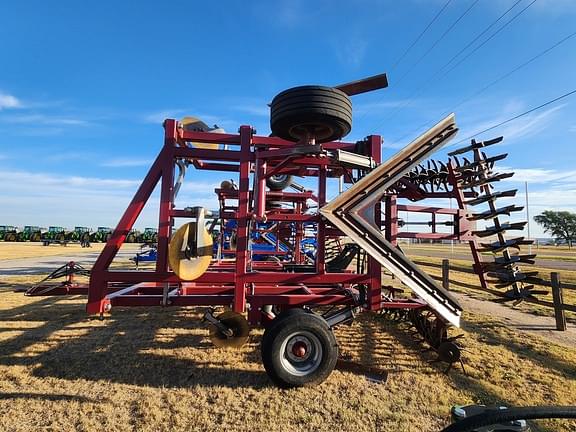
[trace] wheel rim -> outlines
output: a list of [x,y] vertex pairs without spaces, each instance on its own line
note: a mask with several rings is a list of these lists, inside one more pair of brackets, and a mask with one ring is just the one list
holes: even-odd
[[282,182],[287,180],[288,176],[287,174],[280,174],[278,175],[274,175],[270,177],[272,179],[277,182]]
[[284,369],[293,375],[298,376],[305,376],[316,371],[322,362],[323,351],[321,342],[317,336],[308,331],[298,331],[291,334],[284,339],[280,351],[280,361]]

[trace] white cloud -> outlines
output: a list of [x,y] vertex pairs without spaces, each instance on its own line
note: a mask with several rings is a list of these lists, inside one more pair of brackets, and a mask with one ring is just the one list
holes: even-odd
[[23,107],[22,106],[22,102],[14,96],[0,91],[0,111],[4,109],[17,108]]
[[[561,104],[540,112],[535,112],[525,116],[485,133],[493,135],[496,134],[505,136],[504,143],[508,144],[517,139],[527,136],[533,136],[547,129],[554,119],[554,114],[564,108],[567,104]],[[481,123],[475,123],[472,130],[466,130],[462,132],[462,136],[469,136],[476,131],[480,131],[487,129],[508,119],[513,116],[509,110],[510,105],[508,104],[503,107],[501,114],[497,117]],[[485,134],[478,134],[479,138]]]
[[129,167],[148,166],[152,165],[153,160],[144,158],[116,158],[104,162],[99,165],[106,167]]
[[414,107],[422,106],[422,102],[417,99],[399,99],[395,100],[384,100],[354,104],[354,114],[358,116],[364,116],[368,115],[383,116],[383,110],[388,110],[394,108],[403,108],[407,106]]
[[334,45],[335,48],[336,56],[341,63],[353,67],[357,67],[361,65],[367,52],[368,45],[368,41],[358,36],[352,36],[348,34],[346,40],[338,42]]
[[144,115],[143,121],[147,123],[152,123],[162,125],[165,119],[178,119],[182,117],[188,111],[185,109],[166,109],[159,111],[155,112]]
[[560,170],[537,168],[514,168],[502,166],[498,168],[498,171],[503,172],[513,172],[515,173],[513,177],[503,181],[538,183],[563,182],[576,182],[576,170]]
[[270,109],[265,102],[258,105],[258,102],[253,104],[247,104],[232,106],[231,108],[238,111],[246,113],[251,115],[265,117],[269,117],[270,113]]
[[85,126],[90,124],[88,121],[76,118],[41,114],[23,114],[21,115],[12,115],[0,117],[0,121],[3,123],[12,124],[25,124],[31,126],[45,125],[50,126]]
[[274,12],[271,16],[280,24],[286,27],[294,27],[302,23],[303,19],[306,15],[305,10],[303,7],[303,2],[300,0],[283,0],[274,6]]
[[58,152],[47,156],[44,158],[48,161],[55,162],[75,160],[86,160],[90,159],[95,156],[86,152],[79,152],[71,151],[65,152],[60,151]]
[[[3,192],[0,196],[0,206],[5,223],[15,225],[29,224],[46,226],[54,224],[71,227],[77,225],[96,226],[100,225],[113,226],[118,222],[140,184],[142,180],[57,175],[49,173],[40,173],[21,171],[0,170],[0,182],[3,186]],[[216,184],[205,182],[196,182],[194,178],[190,178],[184,184],[177,202],[182,206],[197,205],[212,209],[217,208],[218,204],[214,192]],[[137,227],[157,225],[159,195],[159,187],[157,187],[137,222]]]
[[541,0],[535,3],[536,9],[539,13],[561,14],[572,13],[576,13],[576,2],[573,0]]
[[6,186],[12,185],[6,189],[11,193],[15,192],[15,188],[21,190],[38,190],[37,195],[49,188],[56,190],[63,191],[81,188],[87,193],[90,189],[97,190],[102,188],[109,189],[111,193],[118,189],[133,188],[137,186],[140,182],[135,180],[119,179],[109,179],[93,177],[71,176],[64,176],[45,173],[41,173],[22,171],[14,171],[0,170],[0,183]]

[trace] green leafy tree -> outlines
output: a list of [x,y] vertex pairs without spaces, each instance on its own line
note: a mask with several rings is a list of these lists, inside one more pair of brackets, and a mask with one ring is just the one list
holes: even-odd
[[543,226],[545,232],[547,232],[557,239],[565,240],[571,249],[572,241],[576,240],[576,214],[566,211],[558,211],[546,210],[541,214],[534,217],[534,220],[539,224]]

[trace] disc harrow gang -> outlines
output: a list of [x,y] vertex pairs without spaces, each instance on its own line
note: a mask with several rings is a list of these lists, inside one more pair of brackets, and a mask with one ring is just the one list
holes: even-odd
[[385,319],[397,324],[404,323],[409,325],[413,330],[412,335],[418,340],[426,345],[426,351],[434,351],[438,356],[430,363],[443,363],[447,364],[446,368],[443,372],[448,373],[452,368],[455,363],[459,363],[464,373],[465,373],[464,363],[462,357],[463,348],[458,342],[463,336],[463,334],[453,336],[449,336],[449,326],[431,310],[427,309],[382,309],[379,314]]

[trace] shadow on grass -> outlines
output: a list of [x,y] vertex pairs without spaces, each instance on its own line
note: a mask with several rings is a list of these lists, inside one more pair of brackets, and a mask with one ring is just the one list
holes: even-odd
[[[270,386],[269,381],[264,371],[237,370],[224,361],[216,362],[194,358],[193,354],[178,355],[171,351],[193,348],[213,349],[202,334],[182,334],[165,341],[155,337],[163,329],[176,329],[185,333],[205,333],[205,325],[195,316],[186,316],[187,310],[115,309],[115,316],[107,319],[100,325],[90,324],[81,304],[69,302],[69,298],[47,297],[38,301],[0,312],[0,321],[15,323],[22,322],[21,326],[8,326],[7,330],[17,330],[19,334],[0,343],[0,364],[8,366],[17,365],[32,367],[34,375],[40,377],[54,377],[71,380],[79,379],[111,381],[121,383],[157,387],[189,387],[193,385],[260,388]],[[26,328],[26,322],[43,323],[33,328]],[[201,358],[211,358],[202,354]]]
[[471,333],[475,333],[481,337],[484,342],[492,345],[503,346],[513,353],[526,358],[547,369],[556,370],[567,378],[576,379],[576,369],[573,364],[557,357],[549,351],[544,352],[535,350],[532,346],[524,345],[498,333],[497,330],[507,328],[506,323],[492,322],[482,323],[481,326],[475,323],[465,322],[462,328]]
[[102,400],[97,400],[78,395],[56,394],[28,393],[24,392],[0,392],[0,400],[21,399],[35,399],[49,401],[74,401],[84,403],[91,403],[102,402]]

